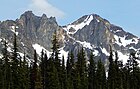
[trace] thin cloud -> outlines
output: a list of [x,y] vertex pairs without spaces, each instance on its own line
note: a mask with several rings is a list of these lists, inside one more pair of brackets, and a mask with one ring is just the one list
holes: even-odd
[[51,17],[49,16],[53,16],[57,18],[61,18],[64,17],[65,13],[52,5],[49,3],[48,4],[48,0],[32,0],[31,4],[29,5],[29,9],[33,11],[35,14],[42,15],[44,12],[47,16]]

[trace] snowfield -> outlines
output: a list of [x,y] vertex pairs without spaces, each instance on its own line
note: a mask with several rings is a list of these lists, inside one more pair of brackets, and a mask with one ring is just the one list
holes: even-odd
[[[67,28],[62,28],[67,31],[69,32],[67,33],[70,34],[74,34],[80,29],[81,29],[87,25],[89,25],[92,20],[93,20],[93,16],[91,15],[87,16],[87,17],[83,22],[76,25],[71,25],[71,24],[66,27]],[[72,28],[76,30],[74,32],[70,32],[69,30]]]
[[33,44],[32,46],[36,51],[39,56],[41,56],[41,54],[42,50],[47,53],[47,57],[51,57],[50,56],[52,52],[50,52],[47,50],[42,46],[38,44]]

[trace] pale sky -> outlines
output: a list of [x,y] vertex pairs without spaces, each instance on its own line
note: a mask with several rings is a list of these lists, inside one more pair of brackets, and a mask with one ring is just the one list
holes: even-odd
[[84,15],[93,14],[97,14],[106,19],[111,23],[122,27],[125,31],[130,32],[139,37],[140,37],[140,0],[1,0],[0,3],[0,21],[3,21],[9,19],[15,20],[15,19],[20,17],[21,14],[28,10],[32,10],[34,14],[38,15],[39,16],[43,14],[44,12],[48,17],[53,16],[55,16],[57,20],[59,25],[66,25],[69,23],[71,23],[79,18]]

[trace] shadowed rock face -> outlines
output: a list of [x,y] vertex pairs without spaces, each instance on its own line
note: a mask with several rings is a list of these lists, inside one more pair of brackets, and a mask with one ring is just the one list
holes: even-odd
[[[0,22],[0,39],[4,38],[8,41],[9,47],[13,48],[12,47],[11,43],[13,42],[13,38],[14,32],[15,31],[11,30],[11,26],[19,26],[16,30],[17,34],[17,41],[19,49],[19,50],[22,54],[24,51],[24,49],[27,53],[29,58],[32,58],[33,52],[33,44],[38,44],[44,47],[46,50],[51,51],[52,43],[51,45],[52,36],[55,31],[57,31],[59,43],[60,43],[60,47],[64,48],[60,50],[69,51],[73,51],[75,55],[83,46],[85,50],[87,55],[91,52],[96,56],[101,58],[103,60],[107,59],[109,55],[110,47],[114,48],[113,49],[113,50],[118,51],[125,55],[129,53],[130,51],[134,51],[139,50],[140,46],[140,42],[139,38],[130,33],[126,32],[120,27],[113,25],[108,21],[95,14],[87,15],[84,16],[80,18],[72,23],[62,27],[57,24],[55,17],[52,17],[48,18],[44,13],[41,17],[34,15],[30,10],[26,12],[20,16],[20,18],[15,21],[11,20]],[[2,47],[1,42],[0,44],[0,50]]]
[[[31,11],[28,11],[26,12],[20,16],[20,19],[18,19],[15,21],[9,20],[5,21],[0,24],[0,29],[1,33],[0,38],[6,38],[10,44],[11,43],[13,42],[13,38],[14,32],[11,31],[11,26],[18,26],[18,29],[15,30],[18,32],[17,38],[18,38],[19,51],[23,53],[24,49],[25,48],[27,53],[28,53],[28,55],[32,57],[31,55],[33,54],[33,50],[34,50],[32,46],[34,44],[39,44],[44,47],[48,50],[51,51],[51,49],[49,49],[53,46],[51,46],[51,42],[52,36],[54,32],[54,31],[58,30],[56,31],[60,30],[61,33],[62,28],[58,26],[58,25],[55,18],[53,17],[47,18],[47,17],[44,13],[40,18],[39,16],[35,16]],[[25,47],[23,47],[24,45]]]
[[[76,21],[73,22],[73,23],[63,27],[67,32],[67,34],[70,40],[67,41],[65,46],[66,50],[73,50],[75,54],[76,54],[79,49],[81,49],[82,45],[85,49],[87,54],[89,54],[89,52],[94,52],[92,53],[98,56],[103,60],[108,58],[110,52],[110,48],[111,46],[114,51],[118,51],[119,52],[119,56],[126,55],[125,57],[128,57],[129,53],[132,52],[137,51],[139,50],[140,42],[139,38],[130,33],[124,31],[121,27],[117,26],[116,26],[112,24],[108,21],[95,14],[91,14],[93,15],[86,15],[82,17]],[[123,56],[122,59],[120,60],[123,60]],[[82,28],[80,27],[81,25],[82,27]],[[91,19],[92,17],[92,21]],[[79,26],[79,30],[78,28]]]

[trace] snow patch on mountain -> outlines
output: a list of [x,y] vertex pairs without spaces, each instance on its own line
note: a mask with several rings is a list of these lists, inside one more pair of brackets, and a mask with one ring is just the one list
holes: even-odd
[[12,52],[11,46],[10,48],[8,45],[7,50],[8,52]]
[[33,44],[32,46],[36,51],[39,56],[41,56],[42,49],[46,54],[47,52],[47,55],[49,58],[51,54],[52,53],[47,50],[42,46],[38,44]]
[[75,41],[81,44],[84,48],[93,49],[92,45],[89,43],[85,41],[83,42],[79,41]]
[[70,52],[64,50],[64,47],[60,48],[60,53],[59,58],[60,56],[61,60],[64,55],[65,64],[66,62],[68,57],[68,53]]
[[129,49],[132,49],[136,51],[139,50],[133,47],[129,47]]
[[[68,34],[72,34],[76,33],[79,29],[81,29],[87,25],[89,25],[92,20],[93,20],[93,16],[92,15],[88,15],[90,16],[86,16],[88,17],[81,23],[75,25],[74,23],[74,25],[72,24],[68,25],[67,27],[63,28],[64,30],[68,31]],[[72,27],[75,31],[74,32],[70,32],[70,30]]]
[[19,27],[17,26],[10,26],[10,30],[17,35],[18,35],[18,32],[16,32],[16,29]]
[[139,40],[138,38],[133,38],[132,41],[132,43],[138,44]]
[[20,56],[23,62],[24,56],[24,54],[20,52],[17,52]]
[[98,56],[99,55],[99,51],[97,50],[93,50],[93,52],[92,52],[94,56]]
[[98,19],[95,20],[99,23],[101,21]]
[[109,30],[113,32],[113,33],[117,33],[123,31],[119,29],[117,30],[111,30],[113,29]]
[[[36,51],[39,56],[41,56],[42,49],[46,54],[47,52],[47,57],[50,57],[52,53],[53,52],[50,52],[47,50],[42,46],[38,44],[33,44],[32,46]],[[61,59],[63,55],[66,62],[68,55],[68,51],[66,51],[65,52],[64,47],[63,47],[59,49],[60,51],[60,55],[59,56]]]
[[22,42],[20,43],[24,46],[26,45]]
[[120,37],[116,35],[114,35],[114,37],[116,41],[117,44],[121,46],[123,45],[124,47],[132,43],[137,44],[139,40],[137,39],[139,38],[135,38],[127,40],[126,41],[126,36],[122,37]]
[[108,52],[107,51],[105,48],[101,48],[102,52],[103,53],[107,55],[108,56],[111,54]]
[[123,53],[118,51],[117,54],[118,52],[118,56],[119,60],[123,62],[123,64],[126,64],[128,59],[129,59],[129,55],[127,54],[121,54]]

